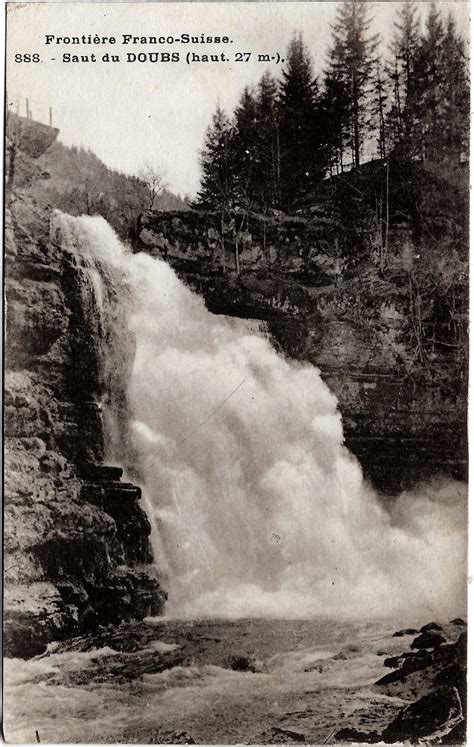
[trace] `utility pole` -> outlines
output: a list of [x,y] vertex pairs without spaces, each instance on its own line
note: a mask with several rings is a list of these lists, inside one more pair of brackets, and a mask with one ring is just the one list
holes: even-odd
[[49,126],[52,127],[52,121],[53,123],[52,116],[52,107],[49,107]]
[[30,117],[29,102],[28,98],[26,98],[26,118],[29,119]]

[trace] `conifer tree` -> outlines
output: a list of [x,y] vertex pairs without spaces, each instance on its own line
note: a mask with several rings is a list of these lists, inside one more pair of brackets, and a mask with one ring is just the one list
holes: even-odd
[[422,160],[431,157],[434,153],[433,148],[439,139],[442,122],[443,94],[443,78],[442,51],[444,35],[443,25],[436,4],[432,1],[426,24],[426,29],[422,36],[419,52],[414,67],[413,103],[410,111],[413,111],[411,131],[407,133],[415,150],[413,155]]
[[318,94],[317,83],[313,75],[311,60],[300,33],[291,40],[287,53],[287,60],[280,91],[280,115],[281,181],[282,203],[284,208],[289,208],[318,181],[321,171],[319,160],[319,136],[317,130],[317,102]]
[[257,138],[258,131],[257,118],[257,103],[254,93],[250,88],[246,86],[240,99],[239,104],[234,114],[234,134],[231,144],[233,162],[235,166],[234,175],[234,186],[237,198],[242,207],[248,208],[255,203],[259,165],[259,156]]
[[278,98],[278,83],[267,70],[259,81],[257,96],[257,145],[259,157],[259,177],[257,187],[257,203],[264,213],[270,208],[277,208],[281,203],[281,161],[279,105]]
[[343,97],[347,107],[343,117],[345,133],[350,148],[353,166],[359,167],[365,139],[369,128],[369,94],[374,60],[378,43],[378,37],[369,35],[370,24],[367,3],[362,0],[346,0],[339,9],[333,28],[333,43],[329,56],[329,68],[327,75],[328,80],[337,81],[343,87],[344,93]]
[[336,61],[342,56],[337,43],[330,52],[329,67],[325,74],[324,83],[324,90],[322,98],[323,126],[323,138],[326,145],[326,156],[325,161],[331,174],[333,170],[337,173],[344,171],[344,158],[347,145],[350,141],[350,101],[349,92],[342,70]]
[[218,105],[212,119],[212,123],[207,131],[205,144],[201,154],[201,163],[202,173],[200,190],[197,197],[197,203],[202,207],[224,211],[231,209],[235,194],[233,172],[234,161],[233,152],[233,142],[234,130],[228,117],[222,108]]
[[370,113],[372,117],[372,126],[376,136],[377,148],[378,155],[381,159],[385,159],[387,151],[387,105],[388,99],[387,86],[387,82],[383,73],[382,65],[379,59],[376,61],[373,79],[373,83],[371,91],[371,98]]
[[466,140],[469,126],[469,90],[465,49],[462,39],[457,33],[454,18],[450,14],[445,25],[435,3],[431,3],[424,31],[420,33],[415,4],[407,2],[401,12],[396,35],[391,49],[395,57],[392,63],[392,71],[398,64],[399,76],[399,85],[393,85],[393,105],[390,114],[390,120],[399,152],[408,158],[438,160],[444,156],[458,157]]
[[414,72],[419,53],[420,43],[420,25],[417,4],[411,0],[407,0],[398,12],[395,22],[395,33],[390,48],[392,58],[388,66],[388,74],[391,82],[393,99],[390,118],[394,140],[399,141],[403,135],[411,131],[413,124],[412,120],[413,114],[412,108],[415,85]]
[[441,149],[444,155],[458,157],[467,146],[469,130],[470,96],[466,51],[464,41],[457,32],[455,22],[451,12],[447,19],[446,30],[441,49],[441,69],[444,89],[442,119],[442,129],[443,141],[441,145]]

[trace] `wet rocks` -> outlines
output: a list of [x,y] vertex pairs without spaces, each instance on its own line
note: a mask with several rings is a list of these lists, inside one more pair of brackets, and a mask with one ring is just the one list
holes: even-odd
[[[396,741],[405,739],[407,734],[422,736],[434,733],[444,727],[445,737],[454,728],[458,729],[463,722],[466,711],[467,631],[463,631],[454,643],[444,642],[431,649],[422,649],[412,652],[406,652],[398,669],[380,680],[376,684],[377,689],[389,695],[413,699],[415,702],[398,715],[387,733],[387,741]],[[423,635],[427,635],[431,633],[427,629]]]
[[47,581],[24,584],[5,585],[4,630],[4,650],[6,655],[27,658],[36,655],[44,650],[48,642],[66,635],[73,635],[78,632],[77,619],[74,608],[64,604],[63,598],[55,585]]
[[436,631],[426,630],[420,635],[415,638],[411,644],[411,649],[425,649],[436,648],[443,644],[447,642],[447,641],[444,635]]
[[[162,614],[166,596],[148,564],[151,559],[149,543],[150,524],[139,502],[140,489],[125,483],[123,494],[118,483],[113,483],[112,498],[107,498],[108,483],[87,484],[88,490],[93,486],[104,501],[88,500],[84,482],[67,471],[61,457],[45,450],[40,459],[34,455],[43,452],[34,440],[27,440],[33,447],[25,456],[20,443],[7,466],[6,486],[9,498],[5,510],[5,548],[7,554],[5,604],[5,646],[7,655],[25,657],[40,653],[48,641],[74,635],[102,624]],[[48,594],[35,594],[35,589],[48,588]]]
[[427,737],[436,734],[438,738],[448,733],[463,721],[463,710],[458,690],[454,687],[441,687],[402,709],[397,716],[382,733],[382,739],[386,742],[399,742]]
[[384,666],[388,668],[397,668],[403,665],[404,657],[404,655],[398,655],[400,656],[395,656],[389,657],[384,660]]
[[441,632],[443,631],[443,627],[438,623],[434,622],[431,622],[421,627],[419,632],[422,633]]
[[414,635],[420,632],[416,629],[412,628],[407,628],[395,632],[392,637],[402,637],[410,635]]
[[341,729],[335,735],[336,740],[344,742],[382,743],[410,743],[425,738],[436,743],[452,743],[449,738],[454,736],[461,743],[465,738],[465,729],[463,711],[458,691],[453,687],[441,687],[403,708],[389,725],[381,732],[364,732],[350,728]]
[[452,621],[445,629],[437,623],[429,623],[420,629],[420,638],[436,645],[418,646],[398,656],[388,657],[383,664],[395,670],[375,682],[374,688],[379,692],[389,696],[402,698],[411,702],[403,708],[383,731],[366,733],[357,730],[345,728],[335,734],[336,741],[351,742],[400,742],[428,738],[436,743],[461,743],[465,741],[465,717],[467,704],[466,687],[467,665],[467,633],[464,629],[460,635],[461,617],[459,625]]

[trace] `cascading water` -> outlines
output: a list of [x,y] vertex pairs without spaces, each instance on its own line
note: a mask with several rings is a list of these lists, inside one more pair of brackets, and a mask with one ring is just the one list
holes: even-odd
[[441,615],[464,610],[466,506],[463,485],[449,482],[401,496],[387,511],[364,482],[358,463],[343,446],[342,424],[335,399],[313,366],[289,362],[276,354],[269,341],[249,331],[248,325],[209,314],[202,300],[182,284],[168,265],[147,255],[129,253],[102,217],[73,217],[58,214],[57,225],[67,246],[86,259],[93,276],[93,291],[106,316],[102,321],[117,344],[107,346],[108,371],[122,371],[124,348],[116,342],[132,333],[135,339],[135,352],[128,385],[128,406],[121,402],[128,424],[108,458],[119,458],[142,484],[155,529],[155,564],[169,576],[169,613],[179,615],[265,615],[295,617],[318,614],[336,614],[348,617],[403,613]]

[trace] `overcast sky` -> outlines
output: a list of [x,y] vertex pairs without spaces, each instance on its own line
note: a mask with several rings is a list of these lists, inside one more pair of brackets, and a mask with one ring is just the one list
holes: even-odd
[[[53,108],[53,124],[59,128],[61,142],[89,147],[108,165],[133,174],[147,161],[165,168],[170,189],[193,196],[199,184],[199,151],[217,101],[230,112],[236,104],[243,87],[256,82],[269,65],[256,60],[257,53],[284,54],[289,40],[296,30],[301,30],[312,56],[316,73],[321,72],[338,3],[327,2],[265,3],[22,3],[10,7],[7,24],[7,98],[14,111],[18,105],[23,115],[27,96],[35,119],[47,120],[49,106]],[[234,40],[232,45],[144,45],[140,46],[44,45],[45,35],[68,36],[87,34],[116,37],[119,43],[122,33],[143,36],[201,34],[228,35]],[[187,65],[183,60],[178,63],[126,63],[126,52],[180,51],[182,59],[191,50],[199,54],[224,52],[231,62]],[[373,3],[373,30],[388,36],[392,33],[395,12],[400,2]],[[98,59],[106,52],[121,55],[121,63],[61,63],[63,51],[73,54],[96,54]],[[462,2],[437,3],[444,14],[451,8],[466,39],[469,27],[469,4]],[[14,54],[40,53],[41,63],[14,63]],[[233,62],[233,57],[238,51],[252,53],[248,63]],[[281,66],[273,63],[270,68],[276,76],[281,70]],[[419,3],[425,13],[429,4]]]

